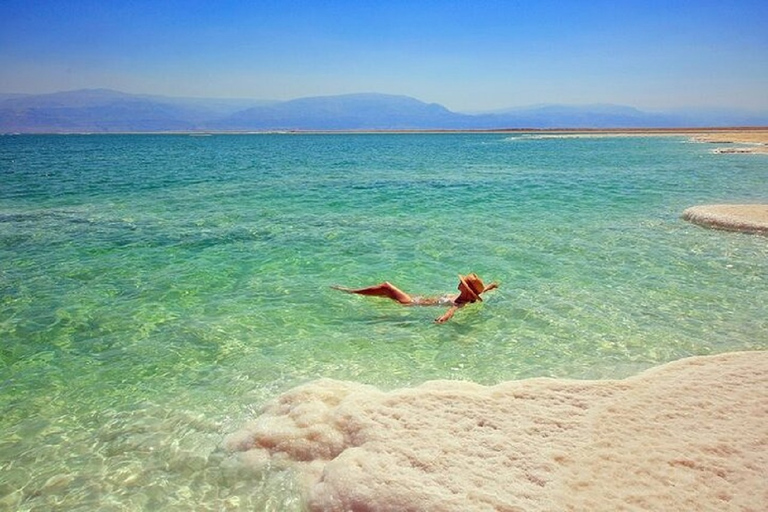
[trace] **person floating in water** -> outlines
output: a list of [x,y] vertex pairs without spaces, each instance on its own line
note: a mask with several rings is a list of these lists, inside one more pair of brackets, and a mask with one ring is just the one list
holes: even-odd
[[390,283],[386,282],[365,288],[353,289],[340,286],[333,286],[331,288],[348,293],[388,298],[406,306],[448,306],[448,310],[434,321],[438,323],[443,323],[451,319],[456,311],[467,304],[482,301],[481,294],[499,287],[495,282],[487,286],[483,282],[474,272],[466,276],[459,275],[458,294],[449,294],[438,297],[429,297],[411,296]]

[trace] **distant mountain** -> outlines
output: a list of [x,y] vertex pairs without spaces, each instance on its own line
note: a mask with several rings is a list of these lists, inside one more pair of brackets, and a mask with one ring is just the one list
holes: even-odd
[[0,93],[0,102],[4,101],[8,99],[16,99],[24,97],[29,95],[27,95],[18,93]]
[[370,93],[320,97],[311,97],[292,100],[271,105],[253,108],[236,113],[214,124],[219,129],[255,130],[276,129],[288,130],[363,130],[370,129],[393,130],[447,128],[459,128],[472,123],[473,117],[452,112],[440,105],[434,103],[428,104],[410,97]]
[[527,107],[517,107],[477,116],[486,120],[490,125],[498,124],[517,127],[529,126],[539,128],[625,128],[666,127],[679,126],[673,117],[663,114],[657,114],[644,112],[632,107],[617,105],[595,104],[582,106],[562,105],[542,105]]
[[410,97],[375,93],[301,98],[287,101],[281,101],[184,98],[130,94],[106,89],[90,89],[38,95],[18,94],[0,94],[0,133],[146,132],[189,131],[358,130],[499,129],[591,128],[645,128],[768,125],[768,113],[754,113],[729,110],[682,110],[659,113],[646,112],[627,106],[598,104],[581,106],[559,105],[543,105],[513,108],[478,114],[456,113],[436,103],[426,103]]
[[27,96],[0,101],[0,128],[4,131],[33,132],[61,132],[88,131],[105,132],[146,130],[151,131],[168,129],[173,130],[191,130],[196,128],[196,113],[180,107],[156,102],[143,97],[102,89],[55,93],[51,94]]
[[733,109],[679,109],[662,112],[647,112],[628,106],[606,104],[578,105],[544,105],[511,108],[484,114],[478,114],[477,118],[487,119],[487,123],[492,125],[497,124],[513,127],[560,128],[650,128],[756,126],[768,126],[768,112],[755,112]]
[[129,94],[107,89],[89,89],[38,95],[17,95],[0,97],[0,132],[10,133],[73,132],[123,132],[188,131],[204,130],[209,122],[237,111],[270,102],[247,100],[218,100],[179,98]]
[[667,115],[673,119],[680,126],[768,126],[768,112],[759,112],[735,109],[728,109],[700,108],[698,109],[676,109],[668,111]]

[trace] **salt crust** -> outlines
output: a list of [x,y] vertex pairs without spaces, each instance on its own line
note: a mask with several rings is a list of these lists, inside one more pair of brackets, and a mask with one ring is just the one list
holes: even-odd
[[604,511],[631,510],[768,511],[768,352],[744,352],[683,359],[620,381],[575,381],[540,379],[507,382],[491,387],[456,381],[432,381],[416,387],[387,392],[356,383],[320,380],[290,390],[267,405],[256,421],[224,442],[246,465],[285,464],[296,467],[305,479],[308,509],[315,511]]
[[764,234],[768,235],[768,204],[748,204],[744,205],[734,204],[718,204],[714,205],[701,205],[688,208],[683,212],[683,219],[702,226],[726,230],[750,233]]

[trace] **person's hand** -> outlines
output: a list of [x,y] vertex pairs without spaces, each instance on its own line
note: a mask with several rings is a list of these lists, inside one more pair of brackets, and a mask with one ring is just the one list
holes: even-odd
[[455,312],[460,307],[456,306],[451,306],[444,314],[439,317],[435,319],[435,322],[441,324],[446,322],[452,318]]

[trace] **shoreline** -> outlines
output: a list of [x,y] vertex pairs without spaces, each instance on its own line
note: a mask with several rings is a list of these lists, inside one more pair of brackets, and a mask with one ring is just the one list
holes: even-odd
[[719,154],[768,154],[768,127],[730,127],[688,128],[675,128],[509,128],[466,130],[440,129],[354,130],[276,130],[252,131],[175,131],[141,132],[50,132],[4,133],[0,136],[69,135],[184,135],[192,137],[201,137],[235,135],[337,135],[374,134],[384,135],[393,134],[534,134],[545,137],[559,138],[600,137],[631,137],[684,136],[696,143],[723,144],[732,144],[734,146],[713,148],[711,152]]
[[532,510],[616,510],[639,507],[649,510],[761,510],[768,507],[764,476],[768,471],[768,355],[768,350],[691,357],[656,366],[624,380],[586,381],[539,378],[505,382],[489,387],[462,381],[432,381],[413,387],[385,391],[359,383],[321,379],[287,391],[266,406],[256,421],[229,437],[224,445],[247,468],[288,467],[299,472],[309,510],[321,512],[351,510]]
[[768,126],[745,126],[743,127],[700,127],[648,128],[501,128],[475,129],[389,129],[307,130],[299,129],[247,130],[189,130],[173,131],[56,131],[12,132],[0,133],[1,136],[46,135],[175,135],[189,135],[194,136],[221,135],[278,134],[290,135],[301,134],[406,134],[455,133],[459,134],[532,133],[603,135],[647,135],[651,136],[680,135],[696,137],[702,142],[721,143],[768,143]]
[[717,148],[712,151],[716,153],[744,153],[748,154],[757,153],[768,153],[768,129],[754,129],[750,130],[725,130],[721,131],[709,130],[692,135],[694,141],[703,143],[720,144],[732,144],[741,145],[740,147],[728,148]]

